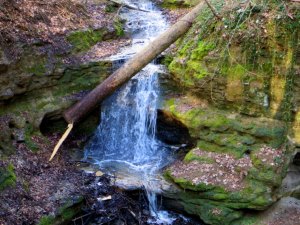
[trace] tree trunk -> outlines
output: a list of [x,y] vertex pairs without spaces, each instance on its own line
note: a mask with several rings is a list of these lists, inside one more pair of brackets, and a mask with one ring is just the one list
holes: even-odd
[[128,81],[132,77],[136,74],[162,52],[165,50],[180,37],[188,31],[197,17],[199,13],[203,10],[206,4],[202,0],[195,8],[166,31],[150,43],[132,58],[105,80],[94,89],[81,100],[71,107],[64,112],[64,116],[65,120],[69,123],[76,123],[83,118],[89,113],[102,101],[108,96],[112,94],[115,90]]

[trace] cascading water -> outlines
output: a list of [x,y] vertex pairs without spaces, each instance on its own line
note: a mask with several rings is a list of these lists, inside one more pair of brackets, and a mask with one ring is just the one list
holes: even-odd
[[[144,186],[147,191],[151,211],[153,216],[159,217],[161,222],[166,223],[172,221],[172,218],[168,218],[165,212],[159,211],[157,208],[155,193],[151,191],[155,182],[155,175],[157,171],[173,159],[168,154],[168,148],[155,139],[157,109],[157,105],[159,94],[159,89],[158,74],[163,67],[152,62],[125,85],[104,101],[101,108],[101,122],[94,136],[86,150],[86,157],[90,158],[99,163],[102,168],[117,171],[117,173],[123,173],[128,177],[133,176],[139,180],[139,185]],[[126,4],[133,5],[138,8],[143,9],[143,11],[123,9],[120,15],[127,21],[126,27],[133,36],[132,45],[124,49],[118,54],[110,58],[111,61],[124,62],[133,55],[152,39],[157,36],[166,29],[168,25],[161,11],[157,9],[151,1],[147,0],[126,0]]]

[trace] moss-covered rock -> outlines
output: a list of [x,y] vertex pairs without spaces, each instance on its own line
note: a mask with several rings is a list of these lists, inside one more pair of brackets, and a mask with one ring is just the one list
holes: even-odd
[[90,48],[98,42],[100,42],[105,34],[106,31],[103,29],[97,30],[87,29],[89,30],[81,31],[77,31],[73,32],[67,36],[67,40],[73,45],[74,51],[79,52],[90,49]]
[[43,81],[46,87],[35,90],[29,91],[11,101],[3,102],[0,111],[0,118],[1,127],[4,131],[0,136],[0,149],[2,154],[7,155],[11,154],[14,150],[13,141],[18,142],[25,142],[28,148],[34,151],[38,150],[39,146],[34,143],[33,136],[42,136],[40,132],[40,126],[44,117],[50,114],[54,114],[59,117],[63,110],[67,108],[86,93],[84,92],[92,89],[109,75],[112,66],[111,62],[92,62],[79,65],[60,66],[59,74],[53,75],[54,74],[49,75],[55,77],[50,83],[48,78],[42,78],[38,81]]
[[[124,29],[124,24],[122,20],[120,18],[116,17],[114,20],[113,27],[109,28],[107,27],[103,27],[99,29],[91,29],[91,28],[84,30],[79,30],[69,33],[66,38],[67,40],[72,46],[75,53],[86,51],[99,42],[106,40],[113,39],[115,39],[124,35],[125,34]],[[110,9],[109,6],[108,9]]]
[[[298,144],[299,129],[298,110],[300,103],[298,79],[299,69],[299,33],[300,23],[291,19],[283,7],[278,7],[279,1],[255,1],[250,5],[238,4],[233,8],[224,1],[210,1],[223,17],[221,21],[216,19],[209,8],[203,11],[189,32],[176,43],[176,52],[167,58],[172,59],[168,66],[172,76],[172,87],[178,85],[165,98],[162,109],[171,113],[187,127],[191,136],[197,143],[197,148],[193,149],[187,154],[182,162],[177,162],[166,170],[167,177],[181,188],[181,191],[171,196],[181,202],[187,212],[198,215],[208,224],[231,224],[241,218],[246,210],[259,210],[266,209],[279,198],[276,191],[280,186],[285,175],[295,148]],[[299,18],[299,6],[292,3],[290,10],[294,18]]]
[[42,217],[39,222],[38,225],[54,225],[67,224],[71,222],[74,217],[80,213],[82,209],[81,208],[84,202],[84,198],[80,197],[72,200],[69,200],[56,211],[58,212],[54,215],[50,215]]
[[167,178],[180,186],[182,190],[174,194],[166,193],[167,196],[176,199],[180,202],[188,213],[199,215],[201,219],[210,224],[219,224],[223,220],[222,224],[230,224],[237,219],[241,218],[247,209],[256,210],[261,210],[265,209],[275,202],[279,196],[274,192],[281,184],[286,172],[286,168],[289,163],[290,157],[290,153],[288,149],[275,149],[264,147],[245,156],[239,159],[228,153],[217,153],[205,150],[195,149],[191,150],[186,156],[183,162],[178,162],[167,169],[166,174]]
[[[279,119],[294,120],[288,113],[291,109],[294,80],[298,70],[295,66],[299,37],[295,29],[299,24],[289,18],[284,9],[275,7],[276,3],[272,2],[267,4],[258,2],[256,5],[250,6],[241,5],[227,12],[223,12],[224,17],[222,21],[216,20],[209,9],[204,10],[188,34],[177,43],[177,50],[173,60],[169,65],[169,70],[174,76],[176,82],[180,83],[180,87],[185,90],[190,90],[219,108],[233,109],[244,114],[255,116],[262,115]],[[225,2],[212,1],[217,9]],[[299,18],[299,10],[292,8],[294,17]],[[273,11],[275,16],[266,17],[264,13]]]
[[226,152],[234,155],[237,157],[241,157],[247,152],[255,151],[266,145],[276,148],[280,147],[286,139],[287,130],[284,122],[267,118],[257,118],[255,119],[232,112],[216,109],[218,108],[203,107],[201,101],[192,96],[185,96],[178,98],[171,98],[165,101],[164,109],[173,113],[173,115],[180,119],[186,127],[187,126],[192,137],[197,140],[197,146],[204,150],[215,152]]
[[[87,11],[83,12],[83,5],[78,4],[71,9],[76,10],[79,17],[86,18],[86,23],[79,26],[65,27],[60,31],[48,29],[47,34],[43,31],[39,32],[35,34],[31,32],[34,37],[29,38],[26,33],[23,38],[17,38],[9,44],[5,42],[0,43],[0,127],[3,131],[0,135],[0,158],[14,153],[16,144],[24,142],[30,150],[36,151],[40,148],[35,142],[35,137],[43,138],[40,132],[40,127],[42,120],[50,115],[55,120],[59,119],[63,110],[70,106],[107,77],[111,71],[113,63],[109,62],[99,61],[90,56],[88,51],[99,42],[117,39],[124,34],[123,26],[125,22],[120,19],[116,12],[104,12],[104,7],[120,8],[113,3],[107,3],[107,1],[96,1],[88,5]],[[90,131],[90,122],[82,131]],[[30,31],[30,24],[26,24],[27,27]],[[100,15],[100,20],[94,19]],[[42,18],[34,18],[38,21]],[[110,22],[108,18],[113,18]],[[97,16],[94,10],[97,10]]]

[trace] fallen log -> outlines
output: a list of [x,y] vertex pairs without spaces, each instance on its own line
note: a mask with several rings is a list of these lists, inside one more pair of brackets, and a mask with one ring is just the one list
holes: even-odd
[[63,113],[64,119],[69,123],[69,127],[61,139],[56,145],[49,161],[51,161],[63,142],[70,132],[73,126],[86,116],[102,101],[130,79],[172,44],[189,30],[199,13],[203,10],[206,5],[204,1],[202,1],[197,5],[191,11],[158,37],[151,42],[121,67],[100,84],[82,99]]
[[105,80],[94,89],[81,100],[71,107],[65,111],[63,115],[65,119],[69,124],[76,123],[79,121],[89,113],[102,101],[111,94],[118,88],[126,82],[160,54],[162,52],[165,50],[180,37],[187,32],[196,18],[198,14],[202,11],[205,6],[205,2],[201,1],[194,9],[176,23],[170,28],[150,43],[132,58]]

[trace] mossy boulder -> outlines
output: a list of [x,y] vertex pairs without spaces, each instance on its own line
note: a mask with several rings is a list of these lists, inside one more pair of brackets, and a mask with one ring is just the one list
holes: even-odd
[[71,200],[69,200],[60,207],[58,209],[55,215],[50,215],[42,217],[39,222],[38,225],[55,225],[66,224],[70,223],[75,216],[81,213],[82,209],[80,208],[82,207],[84,202],[84,198],[83,197],[79,197]]
[[281,121],[263,117],[254,119],[250,117],[244,116],[238,113],[222,110],[217,108],[204,106],[198,98],[190,95],[175,98],[171,98],[166,100],[163,107],[165,110],[170,112],[184,124],[189,130],[189,132],[193,138],[197,140],[197,146],[202,149],[208,151],[225,153],[226,152],[236,156],[237,158],[241,157],[246,153],[255,151],[266,145],[274,148],[278,148],[285,142],[287,133],[286,124]]
[[166,171],[166,178],[180,186],[181,190],[174,193],[165,192],[165,195],[171,198],[175,198],[184,208],[186,212],[197,215],[208,224],[226,224],[232,224],[234,221],[243,217],[245,211],[249,210],[264,210],[277,200],[280,196],[274,191],[279,188],[284,177],[290,161],[290,149],[283,146],[279,149],[274,149],[265,146],[260,149],[242,157],[238,158],[229,153],[220,153],[204,150],[197,148],[190,151],[185,157],[183,162],[178,162],[169,167]]
[[233,7],[227,2],[215,0],[211,2],[222,17],[222,21],[216,18],[208,7],[200,15],[188,33],[176,43],[175,51],[168,58],[168,68],[172,75],[170,79],[171,92],[167,93],[161,108],[182,122],[188,129],[190,135],[196,142],[196,148],[190,150],[183,160],[175,163],[166,170],[166,178],[179,186],[181,191],[166,194],[182,203],[186,211],[197,215],[208,224],[232,224],[242,218],[247,210],[262,210],[267,208],[281,197],[277,191],[281,184],[291,160],[295,148],[298,144],[299,128],[298,111],[300,100],[298,80],[299,68],[299,21],[293,20],[300,17],[298,4],[290,4],[290,16],[283,8],[278,6],[279,1],[255,1],[250,5],[240,3]]

